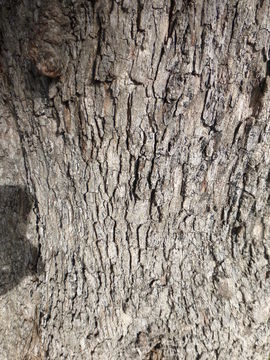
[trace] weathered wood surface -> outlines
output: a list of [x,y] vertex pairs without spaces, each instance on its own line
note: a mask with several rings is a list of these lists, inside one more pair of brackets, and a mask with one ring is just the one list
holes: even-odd
[[[261,360],[269,357],[270,276],[269,165],[270,161],[269,80],[267,67],[269,44],[269,2],[265,0],[213,1],[148,0],[80,1],[0,0],[0,103],[1,239],[0,274],[5,280],[0,282],[2,290],[9,270],[13,283],[0,293],[0,359],[218,359]],[[12,240],[15,252],[21,252],[22,265],[13,268],[10,263],[10,246]],[[18,194],[30,204],[32,209],[18,203]],[[14,202],[3,201],[9,193]]]

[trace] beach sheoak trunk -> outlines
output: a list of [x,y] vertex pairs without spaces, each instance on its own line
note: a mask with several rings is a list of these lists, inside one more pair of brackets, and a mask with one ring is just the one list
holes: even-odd
[[[6,288],[0,290],[0,359],[170,359],[207,360],[211,359],[266,360],[270,353],[270,230],[269,191],[270,181],[269,62],[270,6],[267,0],[198,1],[162,0],[99,0],[95,1],[77,0],[0,0],[0,145],[1,268]],[[20,266],[11,266],[19,258]],[[11,257],[11,244],[15,255]]]

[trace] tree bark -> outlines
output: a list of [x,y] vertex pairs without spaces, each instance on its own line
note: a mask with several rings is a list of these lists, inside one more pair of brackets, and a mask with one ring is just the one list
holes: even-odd
[[0,359],[253,359],[267,359],[269,355],[270,273],[269,165],[270,161],[269,88],[269,2],[265,0],[200,1],[176,0],[131,1],[125,0],[48,0],[1,0],[0,21],[1,34],[0,77],[1,175],[0,200],[0,277]]

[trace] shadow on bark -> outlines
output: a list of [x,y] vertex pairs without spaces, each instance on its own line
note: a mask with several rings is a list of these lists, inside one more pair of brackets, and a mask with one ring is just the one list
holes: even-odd
[[19,186],[1,186],[0,189],[0,297],[15,287],[25,276],[36,273],[38,269],[40,273],[43,269],[43,265],[39,255],[39,249],[33,246],[26,238],[26,234],[29,215],[33,205],[33,199],[28,192],[26,188]]

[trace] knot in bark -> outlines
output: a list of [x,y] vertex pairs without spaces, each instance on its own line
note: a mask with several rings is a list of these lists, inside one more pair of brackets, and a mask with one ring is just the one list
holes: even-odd
[[62,72],[63,66],[61,55],[59,51],[49,44],[41,44],[44,46],[40,46],[34,43],[31,47],[29,52],[30,58],[33,62],[40,73],[45,76],[51,78],[56,78],[60,76]]
[[69,26],[69,19],[63,14],[63,10],[58,2],[59,1],[50,0],[45,6],[40,9],[39,19],[38,22],[34,28],[32,40],[30,43],[29,52],[29,57],[41,74],[47,77],[56,78],[61,75],[64,67],[64,60],[65,50],[64,52],[66,34]]

